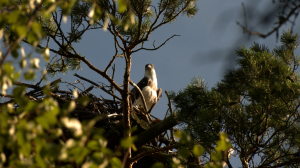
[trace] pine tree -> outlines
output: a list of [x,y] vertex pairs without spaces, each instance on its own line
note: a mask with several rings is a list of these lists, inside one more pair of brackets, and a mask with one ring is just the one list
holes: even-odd
[[[233,148],[237,153],[240,160],[244,168],[253,167],[296,167],[300,165],[300,158],[294,156],[298,156],[300,144],[300,115],[299,111],[300,103],[299,99],[300,95],[300,79],[297,71],[300,61],[295,51],[299,44],[299,37],[297,34],[293,35],[290,31],[284,31],[280,39],[282,44],[271,51],[265,46],[254,43],[252,47],[248,49],[244,47],[237,48],[236,52],[239,57],[238,63],[238,68],[234,70],[228,70],[223,80],[210,89],[204,83],[200,78],[194,78],[191,83],[183,90],[176,93],[171,93],[171,97],[174,103],[180,120],[185,123],[185,130],[189,132],[193,138],[209,151],[216,145],[219,130],[227,133]],[[202,161],[208,161],[210,158],[209,153],[205,153],[202,157]],[[229,161],[227,161],[228,166],[232,167]]]

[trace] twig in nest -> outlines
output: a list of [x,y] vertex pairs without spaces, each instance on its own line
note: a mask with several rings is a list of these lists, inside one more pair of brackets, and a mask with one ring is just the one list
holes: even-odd
[[179,146],[177,145],[169,145],[171,146],[167,146],[162,148],[150,150],[143,152],[137,155],[131,159],[130,160],[131,163],[136,162],[140,159],[144,157],[145,156],[160,152],[176,148]]
[[119,100],[123,100],[121,98],[114,94],[113,94],[107,90],[103,87],[102,87],[96,83],[90,80],[78,75],[78,74],[75,73],[74,76],[75,76],[92,84],[98,87],[108,94],[118,99]]

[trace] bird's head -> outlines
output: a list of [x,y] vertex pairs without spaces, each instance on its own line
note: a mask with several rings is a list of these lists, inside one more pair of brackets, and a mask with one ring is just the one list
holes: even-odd
[[156,79],[156,74],[153,64],[146,64],[145,69],[145,77],[151,78],[153,81],[154,76]]
[[144,77],[146,77],[152,80],[152,81],[155,86],[155,90],[157,87],[157,78],[155,70],[153,64],[147,64],[145,67],[145,73]]

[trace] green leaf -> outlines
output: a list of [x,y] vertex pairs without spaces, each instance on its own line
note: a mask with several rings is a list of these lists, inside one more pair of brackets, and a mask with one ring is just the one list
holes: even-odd
[[78,149],[80,149],[78,153],[76,153],[75,160],[75,162],[79,164],[83,162],[86,156],[89,154],[90,150],[85,147],[81,148]]
[[50,127],[48,121],[48,119],[44,116],[40,116],[36,118],[37,123],[39,123],[44,129],[48,130]]
[[32,45],[36,46],[38,44],[39,40],[39,39],[36,35],[35,33],[31,32],[29,32],[27,36],[28,42]]
[[228,135],[225,133],[220,132],[220,139],[221,140],[217,141],[217,147],[215,149],[218,151],[226,151],[230,149],[231,148],[231,144],[228,138]]
[[14,69],[13,65],[9,62],[6,62],[3,66],[3,70],[8,74],[9,74],[13,73]]
[[193,153],[195,157],[198,157],[202,155],[204,151],[204,149],[201,145],[197,144],[195,145],[194,145],[193,149]]
[[31,101],[29,102],[28,102],[27,106],[26,104],[25,110],[30,112],[31,111],[35,110],[39,104],[37,102],[33,102]]
[[134,140],[135,140],[138,138],[134,136],[135,137],[129,137],[121,139],[121,143],[120,143],[123,148],[128,149],[130,147],[132,147],[134,151],[135,149],[136,151],[136,148],[134,144]]
[[25,134],[25,130],[19,130],[16,135],[17,137],[17,141],[20,146],[22,146],[26,143]]
[[216,152],[213,152],[212,155],[212,159],[215,161],[220,161],[222,158],[222,152],[220,151]]
[[63,109],[66,110],[67,113],[73,111],[75,109],[76,105],[75,101],[71,100],[73,101],[66,102],[64,105]]
[[15,98],[15,102],[21,104],[27,104],[28,99],[27,98],[24,94],[25,94],[26,87],[17,87],[13,90],[13,94]]
[[41,32],[43,31],[40,24],[38,22],[34,21],[32,25],[32,30],[36,35],[37,37],[41,38],[42,36]]
[[20,78],[21,74],[20,72],[15,72],[14,75],[14,79],[16,79]]
[[20,37],[25,37],[27,33],[27,27],[25,26],[17,26],[16,29],[17,32]]
[[27,80],[31,80],[35,78],[36,77],[34,71],[30,71],[30,70],[24,73],[24,78]]
[[78,100],[79,104],[83,106],[87,106],[90,100],[90,98],[88,97],[82,97],[78,98]]
[[53,108],[52,110],[45,113],[44,115],[47,119],[47,122],[51,125],[53,125],[57,123],[57,117],[56,117],[59,111],[60,110],[56,107],[50,107]]
[[164,165],[162,163],[158,162],[154,163],[156,164],[153,164],[151,168],[164,168]]
[[92,150],[98,150],[99,148],[100,147],[98,142],[94,140],[92,140],[87,143],[87,147],[91,149]]
[[50,96],[51,92],[51,89],[49,84],[45,85],[45,87],[43,89],[43,94]]
[[182,136],[182,131],[179,130],[174,133],[174,134],[176,138],[180,139]]
[[20,151],[24,156],[28,157],[30,155],[31,151],[31,146],[30,142],[26,141],[28,142],[26,142],[21,146]]
[[178,151],[179,156],[181,156],[183,158],[187,158],[190,154],[190,150],[184,147],[181,147]]
[[112,168],[121,168],[122,166],[122,162],[120,161],[121,160],[116,157],[114,157],[109,160],[109,161]]
[[127,8],[127,4],[126,0],[118,0],[118,12],[121,13],[125,12]]
[[11,11],[9,15],[7,15],[8,21],[8,22],[12,24],[18,22],[18,19],[20,15],[20,10],[13,10],[12,13]]
[[13,49],[15,50],[12,50],[11,54],[14,58],[18,58],[19,54],[17,50],[18,49]]
[[24,69],[26,67],[27,63],[28,62],[24,59],[22,59],[19,64],[22,69]]
[[176,130],[175,134],[174,134],[176,138],[180,139],[180,143],[182,144],[186,144],[190,142],[191,139],[188,133],[183,131],[179,131],[181,130],[177,131]]

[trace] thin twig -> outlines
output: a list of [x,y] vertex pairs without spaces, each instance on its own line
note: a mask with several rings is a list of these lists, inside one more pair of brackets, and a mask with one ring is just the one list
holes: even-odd
[[260,37],[265,38],[269,36],[275,32],[278,32],[279,28],[283,25],[288,21],[289,21],[289,18],[296,13],[296,10],[300,8],[300,5],[298,5],[296,6],[290,10],[290,11],[286,17],[280,17],[281,19],[279,21],[277,26],[272,29],[272,30],[267,33],[263,34],[264,33],[256,32],[252,31],[247,28],[247,25],[244,26],[238,22],[237,21],[237,25],[238,25],[242,28],[244,32],[248,33],[250,35],[255,35]]
[[[173,112],[171,101],[169,97],[169,95],[167,91],[165,91],[166,97],[167,95],[168,101],[169,110],[172,116]],[[170,130],[170,134],[172,142],[175,143],[176,139],[175,141],[174,134],[174,129],[173,126]]]
[[150,51],[157,50],[162,47],[162,46],[166,44],[166,42],[170,40],[171,39],[176,36],[181,36],[179,35],[174,34],[174,35],[170,37],[161,44],[161,45],[157,47],[153,46],[155,47],[151,49],[152,48],[146,48],[142,47],[136,50],[132,51],[132,53],[136,52],[140,50],[149,50]]
[[119,100],[123,100],[121,98],[114,94],[113,94],[107,90],[103,87],[102,87],[96,83],[90,80],[78,75],[78,74],[75,73],[74,76],[75,76],[92,84],[96,86],[101,89],[108,94],[118,99]]
[[41,78],[40,80],[35,86],[39,87],[40,84],[47,74],[45,73]]
[[144,157],[145,156],[160,152],[176,148],[179,146],[177,145],[169,145],[171,146],[167,146],[162,148],[150,150],[143,152],[142,152],[131,159],[129,160],[131,163],[136,162],[140,159]]
[[129,80],[130,84],[136,88],[139,92],[142,99],[143,105],[144,105],[144,109],[147,115],[148,112],[147,107],[145,100],[145,99],[141,90],[140,89],[133,81]]
[[169,95],[167,91],[165,91],[165,93],[168,99],[168,104],[170,111],[171,114],[173,114],[172,106],[171,101],[169,97]]

